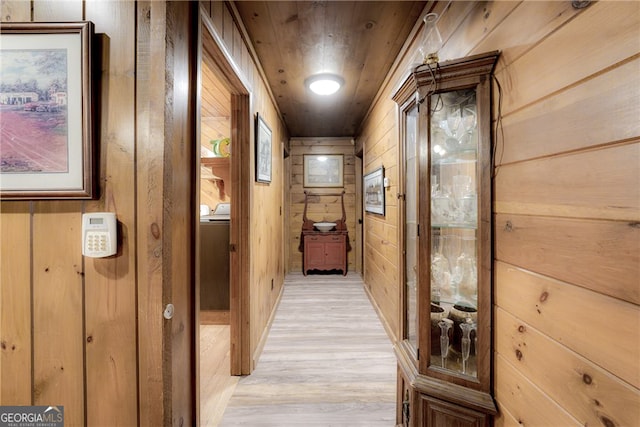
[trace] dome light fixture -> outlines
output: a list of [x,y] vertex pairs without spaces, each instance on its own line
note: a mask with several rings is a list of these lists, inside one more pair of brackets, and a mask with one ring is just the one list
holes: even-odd
[[326,96],[334,94],[341,88],[344,83],[344,79],[337,75],[327,73],[314,75],[308,78],[305,81],[306,86],[313,92],[322,96]]

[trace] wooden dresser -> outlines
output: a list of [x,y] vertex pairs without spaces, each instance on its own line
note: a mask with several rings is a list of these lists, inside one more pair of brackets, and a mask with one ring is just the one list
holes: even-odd
[[347,274],[347,247],[348,237],[346,231],[332,231],[328,232],[308,231],[303,231],[303,272],[305,276],[309,270],[319,270],[323,271],[336,270],[341,270],[344,276]]

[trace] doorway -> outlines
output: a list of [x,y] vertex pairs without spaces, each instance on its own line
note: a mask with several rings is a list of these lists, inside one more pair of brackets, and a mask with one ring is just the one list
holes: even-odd
[[[195,161],[194,186],[202,213],[196,232],[195,269],[197,277],[195,283],[196,308],[195,313],[196,336],[194,353],[197,372],[196,393],[196,408],[200,419],[204,414],[201,406],[220,399],[203,399],[200,395],[201,387],[208,386],[208,396],[212,387],[230,391],[224,383],[232,384],[238,379],[231,377],[250,373],[247,322],[242,320],[249,314],[243,302],[248,286],[248,274],[246,270],[248,254],[247,219],[239,213],[247,211],[249,198],[248,185],[249,173],[250,125],[249,92],[246,85],[236,74],[230,60],[218,42],[220,38],[206,13],[199,13],[197,74],[196,129],[198,147]],[[201,325],[219,326],[207,330],[200,335]],[[215,360],[200,360],[202,351]],[[201,267],[209,268],[208,276],[200,275]],[[225,266],[228,272],[228,280],[217,280],[224,274]],[[206,416],[216,409],[208,406]],[[213,369],[218,378],[211,378]],[[201,346],[201,338],[208,341]]]
[[230,331],[230,230],[231,226],[230,209],[232,204],[231,161],[231,94],[225,85],[220,70],[204,48],[200,62],[199,109],[199,153],[200,167],[198,172],[200,221],[198,246],[200,290],[199,295],[199,359],[200,423],[204,425],[217,425],[237,383],[237,377],[231,376]]

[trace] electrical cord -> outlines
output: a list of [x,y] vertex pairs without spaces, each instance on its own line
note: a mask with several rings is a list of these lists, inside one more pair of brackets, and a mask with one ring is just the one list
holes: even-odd
[[[491,156],[493,165],[492,178],[497,176],[502,160],[504,153],[504,132],[502,120],[502,90],[500,82],[494,74],[492,77],[496,84],[498,95],[498,107],[494,131],[495,140],[492,149],[492,154]],[[498,135],[501,137],[502,145],[499,144]],[[498,150],[501,147],[500,151],[498,159]]]

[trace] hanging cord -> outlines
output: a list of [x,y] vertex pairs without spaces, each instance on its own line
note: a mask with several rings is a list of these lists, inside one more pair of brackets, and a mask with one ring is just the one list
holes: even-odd
[[[433,82],[425,98],[431,94],[436,92],[438,88],[437,85],[436,75],[435,71],[439,71],[439,62],[436,62],[435,70],[431,66],[431,64],[427,64],[431,75],[432,81]],[[440,94],[438,94],[436,101],[432,107],[431,114],[441,110],[444,105]]]
[[[495,139],[492,149],[492,160],[493,164],[492,179],[497,176],[502,160],[504,153],[504,132],[502,118],[502,89],[499,81],[495,75],[492,75],[494,81],[495,81],[498,91],[498,108],[494,131]],[[500,135],[502,144],[500,146],[498,139],[498,135]]]
[[[417,102],[418,105],[422,104],[426,99],[427,97],[436,92],[438,88],[436,76],[436,72],[440,69],[439,63],[435,63],[435,67],[430,64],[423,64],[426,65],[431,77],[431,82],[424,96],[418,99]],[[438,111],[443,108],[443,102],[439,93],[435,103],[432,107],[432,114]]]

